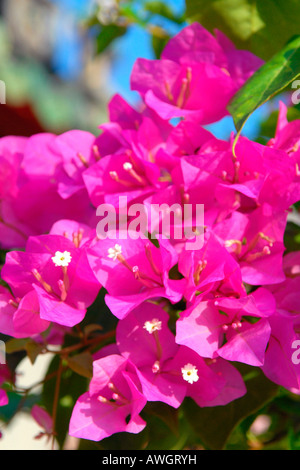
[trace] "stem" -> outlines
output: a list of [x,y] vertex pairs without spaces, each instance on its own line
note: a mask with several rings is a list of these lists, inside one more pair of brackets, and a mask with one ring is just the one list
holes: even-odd
[[[46,376],[44,379],[32,385],[28,388],[27,389],[21,388],[20,387],[15,389],[16,392],[18,393],[22,393],[26,395],[27,395],[35,388],[39,386],[43,385],[49,380],[57,376],[58,372],[59,371],[54,371]],[[64,370],[66,370],[66,367],[64,367]]]
[[109,339],[115,335],[115,330],[112,330],[102,335],[98,335],[98,336],[89,340],[86,340],[78,344],[62,349],[59,351],[53,351],[48,349],[48,352],[50,352],[54,354],[58,354],[64,356],[66,356],[73,352],[86,346],[89,346],[97,344],[104,340]]
[[52,414],[53,426],[53,435],[52,446],[52,450],[54,450],[55,440],[55,431],[57,412],[58,402],[59,398],[59,394],[61,379],[63,368],[62,361],[60,358],[59,367],[57,373],[57,377],[56,382],[54,395],[53,410]]

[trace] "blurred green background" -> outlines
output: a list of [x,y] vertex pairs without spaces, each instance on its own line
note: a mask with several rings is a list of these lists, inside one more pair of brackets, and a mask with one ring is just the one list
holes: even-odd
[[[44,131],[60,133],[70,129],[84,129],[98,134],[98,126],[107,120],[107,105],[114,93],[119,93],[133,105],[138,103],[138,96],[130,90],[129,79],[133,64],[138,57],[157,58],[169,38],[181,30],[189,21],[198,20],[212,31],[216,26],[230,36],[238,46],[247,48],[267,59],[297,31],[300,14],[300,2],[293,0],[186,0],[169,0],[165,1],[149,0],[0,0],[0,79],[6,83],[6,105],[0,107],[0,136],[15,134],[27,136]],[[184,409],[174,410],[162,404],[148,406],[145,418],[149,424],[140,436],[122,435],[107,439],[98,444],[87,442],[80,443],[82,448],[103,449],[157,448],[166,449],[183,449],[221,448],[234,449],[300,449],[300,397],[270,384],[259,374],[253,377],[245,371],[249,387],[248,401],[238,401],[229,406],[202,410],[187,402]],[[273,136],[276,121],[278,98],[261,107],[248,121],[243,132],[252,138],[268,139]],[[228,117],[210,127],[217,137],[226,138],[234,128],[232,118]],[[289,250],[299,250],[299,227],[290,223],[286,233],[286,245]],[[2,409],[0,418],[8,423],[18,410],[21,398],[11,394],[9,406]],[[40,397],[32,395],[24,405],[29,409]],[[63,402],[69,414],[76,396]],[[299,112],[294,108],[290,114],[299,118]],[[72,393],[78,394],[78,388],[73,387]],[[70,395],[69,389],[62,400]],[[66,377],[66,383],[70,384],[70,378]],[[281,34],[274,34],[280,28]]]

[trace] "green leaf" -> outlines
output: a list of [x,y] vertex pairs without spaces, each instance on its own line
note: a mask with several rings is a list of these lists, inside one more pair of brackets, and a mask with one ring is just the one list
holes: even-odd
[[13,338],[14,339],[11,339],[5,343],[6,351],[7,354],[11,354],[12,353],[26,350],[26,347],[29,340],[28,339],[28,338],[17,339]]
[[34,404],[38,403],[39,399],[39,395],[31,394],[26,397],[11,391],[7,391],[8,396],[9,400],[8,405],[2,406],[0,409],[0,420],[7,423],[11,421],[14,417],[21,409],[27,411],[31,409]]
[[159,59],[169,39],[170,38],[162,38],[155,35],[152,35],[152,38],[151,38],[153,50],[156,58]]
[[126,33],[127,29],[126,27],[122,27],[114,24],[108,24],[110,25],[105,25],[101,26],[101,31],[97,38],[97,53],[99,54],[106,50],[115,39],[122,36]]
[[37,343],[31,339],[25,338],[18,339],[14,338],[8,340],[5,344],[7,354],[10,354],[22,351],[26,351],[27,355],[32,363],[33,365],[37,357],[42,351],[45,347],[41,344]]
[[[3,265],[5,262],[6,252],[4,250],[0,250],[0,265]],[[0,280],[1,285],[2,284],[2,280]]]
[[70,368],[75,372],[80,375],[87,378],[91,378],[93,375],[93,359],[91,354],[87,352],[85,352],[75,356],[67,358],[67,363]]
[[228,439],[235,428],[242,420],[261,409],[265,404],[275,397],[278,387],[267,379],[260,370],[254,376],[250,372],[254,369],[244,365],[237,366],[244,375],[249,377],[246,382],[247,392],[245,396],[232,402],[227,405],[223,406],[200,408],[190,399],[186,399],[183,404],[184,412],[193,430],[198,436],[206,447],[213,450],[220,450],[224,448]]
[[163,17],[178,24],[182,24],[184,22],[184,18],[185,17],[176,15],[170,6],[165,3],[165,2],[157,0],[153,0],[149,1],[146,1],[144,5],[144,9],[148,12],[153,15],[158,15]]
[[161,419],[168,427],[172,433],[178,436],[179,432],[178,414],[178,410],[175,409],[163,403],[159,402],[149,402],[146,407],[144,411],[145,414],[155,416]]
[[26,349],[27,355],[30,360],[32,364],[34,364],[36,359],[41,352],[43,351],[44,347],[42,344],[37,343],[32,340],[29,340],[26,345]]
[[290,427],[288,432],[289,448],[291,450],[300,450],[300,432],[297,432],[297,434],[291,426]]
[[191,21],[197,21],[212,32],[216,29],[220,30],[224,33],[235,43],[238,48],[250,50],[257,55],[266,60],[268,59],[284,46],[291,37],[299,33],[300,2],[297,0],[208,0],[186,0],[187,7],[186,12],[187,19]]
[[230,114],[232,114],[237,131],[240,133],[248,117],[259,107],[284,89],[300,75],[300,36],[298,36],[291,41],[278,53],[269,61],[260,68],[245,84],[234,97],[228,107]]

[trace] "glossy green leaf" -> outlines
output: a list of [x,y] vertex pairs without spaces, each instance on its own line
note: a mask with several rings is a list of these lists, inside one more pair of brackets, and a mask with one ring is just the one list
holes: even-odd
[[243,371],[244,381],[246,378],[247,395],[224,406],[200,408],[190,399],[185,400],[183,407],[186,416],[193,430],[198,436],[206,447],[213,450],[220,450],[224,448],[228,439],[233,431],[240,422],[248,416],[256,412],[260,409],[276,395],[278,388],[275,384],[269,381],[259,370],[255,369],[256,374],[252,374],[253,368],[243,365],[239,365],[240,370]]
[[152,38],[151,38],[153,50],[156,58],[159,59],[169,39],[169,37],[165,38],[161,38],[156,36],[157,35],[152,35]]
[[273,56],[279,50],[280,50],[293,35],[299,34],[300,1],[296,0],[208,0],[186,0],[187,9],[186,13],[187,17],[190,21],[197,21],[212,32],[216,29],[220,30],[228,36],[235,43],[238,48],[250,50],[257,55],[266,60]]
[[171,7],[164,2],[159,0],[151,0],[145,2],[144,7],[145,11],[150,13],[154,15],[158,15],[163,17],[169,20],[179,24],[183,23],[184,19],[184,17],[182,16],[176,15]]
[[297,36],[291,41],[278,53],[269,61],[262,66],[245,84],[234,97],[228,107],[229,112],[233,117],[237,131],[240,132],[249,116],[259,107],[283,90],[297,78],[300,74],[300,36]]
[[101,26],[101,31],[97,39],[97,53],[99,54],[105,51],[115,39],[122,36],[126,33],[127,29],[127,28],[123,27],[113,24],[108,24],[110,25]]

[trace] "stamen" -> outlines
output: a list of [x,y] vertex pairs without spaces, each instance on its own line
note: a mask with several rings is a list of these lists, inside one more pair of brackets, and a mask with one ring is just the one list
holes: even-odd
[[173,102],[174,100],[173,94],[172,94],[170,85],[168,81],[165,81],[164,83],[166,94],[167,97],[169,101]]
[[187,204],[188,204],[190,199],[190,195],[186,192],[185,193],[185,189],[183,185],[181,185],[179,190],[180,192],[181,199],[181,203],[182,205]]
[[239,240],[232,239],[230,240],[226,240],[224,244],[225,247],[228,248],[232,246],[233,245],[237,245],[234,251],[237,255],[240,255],[242,247],[242,242]]
[[125,162],[123,165],[123,169],[127,172],[140,184],[145,186],[147,183],[145,179],[136,172],[137,171],[133,169],[133,167],[132,163],[128,162]]
[[202,272],[205,268],[207,265],[207,260],[199,260],[198,263],[194,273],[194,279],[195,285],[198,285],[200,280],[200,276]]
[[181,86],[178,98],[176,104],[177,107],[182,108],[183,105],[185,101],[185,97],[188,87],[188,80],[187,78],[183,78],[181,81]]
[[96,161],[99,161],[101,159],[101,155],[99,151],[99,149],[97,145],[94,145],[92,148],[94,157]]
[[133,167],[131,163],[129,162],[125,162],[123,165],[123,167],[125,171],[129,171],[132,170]]
[[270,247],[269,246],[265,246],[262,250],[262,251],[252,254],[251,254],[246,257],[246,261],[249,262],[253,261],[264,256],[270,255],[271,253]]
[[235,161],[234,164],[234,177],[233,182],[236,183],[239,181],[239,177],[240,163],[239,161]]
[[11,299],[8,301],[9,305],[10,305],[17,309],[19,308],[19,303],[18,303],[12,299]]
[[230,76],[230,72],[226,69],[227,68],[221,67],[222,72],[226,74],[228,76]]
[[118,402],[121,402],[121,404],[127,404],[128,402],[128,400],[122,396],[117,393],[113,393],[112,395],[112,399]]
[[160,372],[160,363],[161,362],[157,361],[153,364],[152,368],[152,372],[155,374],[158,374],[156,373]]
[[112,179],[118,183],[130,188],[134,187],[134,184],[130,182],[119,178],[118,173],[115,171],[110,171],[109,174],[111,178]]
[[111,382],[109,382],[108,385],[109,390],[113,391],[114,393],[118,393],[118,391],[114,384]]
[[84,230],[80,229],[78,231],[73,233],[72,236],[73,240],[73,244],[74,244],[76,248],[79,248],[81,242],[83,237],[83,231]]
[[136,280],[137,280],[147,287],[148,288],[154,288],[153,283],[155,283],[159,285],[159,283],[158,283],[142,273],[140,271],[138,266],[134,266],[132,269],[132,271]]
[[58,286],[61,292],[61,300],[64,302],[66,300],[67,296],[67,290],[65,284],[63,280],[59,280],[58,282]]
[[149,156],[149,160],[151,163],[155,163],[155,157],[152,152],[153,151],[149,151],[148,156]]
[[79,152],[78,151],[77,156],[85,167],[88,168],[89,168],[89,166],[88,162],[84,156]]
[[245,258],[249,252],[251,252],[256,246],[260,239],[264,240],[268,242],[270,247],[272,247],[274,242],[274,240],[266,235],[262,232],[260,232],[252,239],[253,240],[249,243],[248,248],[244,254],[243,255],[241,259]]
[[52,287],[47,283],[45,282],[39,272],[35,269],[33,269],[32,272],[33,275],[36,279],[44,288],[48,293],[53,293]]
[[272,248],[273,245],[273,239],[272,239],[269,237],[265,235],[261,232],[259,232],[259,234],[260,238],[267,241]]
[[[295,143],[295,145],[286,151],[289,156],[293,153],[298,151],[299,147],[299,141]],[[272,142],[271,143],[272,145]]]
[[187,67],[186,74],[186,78],[183,78],[181,82],[181,87],[177,101],[176,105],[180,108],[182,107],[188,98],[190,93],[190,85],[192,78],[192,69],[191,67]]
[[188,84],[190,84],[192,79],[192,69],[191,67],[187,67],[186,75],[188,82]]
[[228,174],[224,169],[221,174],[221,177],[223,181],[226,181],[227,180],[227,176]]
[[128,401],[124,396],[112,382],[109,382],[108,385],[109,390],[112,392],[112,399],[116,401],[120,401],[123,405],[123,403],[128,403]]
[[97,397],[97,400],[102,403],[109,403],[109,400],[106,398],[100,395]]
[[153,259],[152,250],[151,252],[151,247],[150,243],[147,243],[145,247],[146,256],[154,272],[157,276],[161,276],[161,272],[160,271],[156,265]]
[[119,180],[118,175],[116,171],[110,171],[109,174],[112,179],[118,182]]
[[68,291],[70,285],[67,269],[68,268],[64,266],[62,267],[63,277],[63,281],[66,291]]

